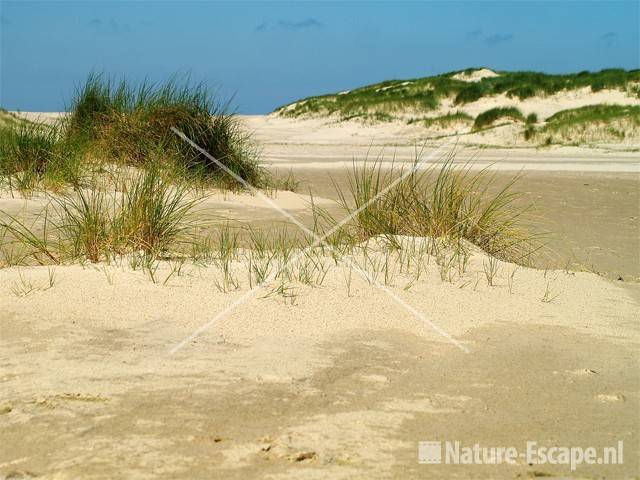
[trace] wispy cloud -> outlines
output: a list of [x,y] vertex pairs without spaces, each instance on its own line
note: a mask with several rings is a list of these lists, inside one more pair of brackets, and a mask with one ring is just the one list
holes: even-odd
[[320,28],[324,25],[315,18],[308,18],[301,21],[295,22],[286,21],[280,20],[277,24],[282,28],[296,30],[312,28]]
[[617,33],[613,32],[608,32],[603,34],[600,38],[604,43],[606,47],[606,48],[610,48],[615,42],[618,36]]
[[313,18],[308,18],[298,21],[280,20],[275,23],[271,24],[267,22],[263,22],[254,28],[254,32],[263,32],[269,30],[280,30],[299,31],[309,29],[321,28],[325,25],[317,19]]
[[264,22],[262,22],[262,23],[256,26],[254,30],[256,32],[260,32],[265,31],[268,27],[268,23]]
[[89,21],[89,25],[94,28],[105,31],[121,33],[129,30],[129,25],[121,23],[112,18],[107,20],[99,18],[94,18]]
[[488,45],[493,46],[509,42],[514,39],[514,35],[510,33],[497,33],[485,37],[485,41]]
[[481,29],[477,29],[467,33],[467,37],[470,38],[475,39],[479,38],[482,34],[482,30]]

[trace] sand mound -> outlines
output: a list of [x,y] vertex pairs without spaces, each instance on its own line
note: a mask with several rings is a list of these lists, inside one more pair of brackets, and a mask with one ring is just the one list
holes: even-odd
[[471,72],[464,71],[454,75],[451,78],[458,80],[469,82],[477,82],[485,78],[492,78],[500,75],[495,72],[486,68],[482,68],[480,69],[471,71]]
[[[468,425],[473,422],[473,438],[492,445],[501,440],[520,445],[523,420],[530,426],[526,434],[543,440],[558,431],[567,445],[582,441],[594,446],[610,438],[623,439],[630,453],[638,450],[629,422],[637,411],[637,379],[630,364],[637,355],[639,305],[621,288],[592,274],[533,270],[498,261],[491,287],[486,279],[487,257],[476,250],[462,275],[456,268],[444,275],[438,258],[428,256],[419,279],[396,270],[385,272],[383,251],[358,259],[367,272],[378,271],[375,286],[327,257],[329,269],[321,286],[292,284],[294,299],[279,294],[271,287],[253,293],[241,271],[247,266],[236,262],[240,289],[224,293],[216,289],[222,274],[216,266],[185,265],[180,273],[171,275],[171,262],[161,262],[156,272],[158,283],[151,282],[143,272],[123,264],[0,269],[0,294],[4,384],[0,400],[3,422],[0,473],[10,478],[29,471],[41,478],[113,478],[115,471],[148,478],[169,474],[182,478],[423,478],[401,469],[416,467],[416,441],[433,436],[469,440]],[[528,466],[521,464],[498,471],[495,478],[525,477]],[[593,427],[587,430],[574,414],[577,405]],[[625,459],[624,473],[630,473],[635,462]],[[571,372],[586,370],[598,373],[579,377]],[[170,350],[184,340],[183,347],[171,356]]]

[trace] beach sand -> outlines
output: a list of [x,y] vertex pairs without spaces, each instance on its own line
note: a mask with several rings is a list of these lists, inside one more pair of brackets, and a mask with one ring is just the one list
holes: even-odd
[[[499,261],[492,287],[486,277],[487,256],[476,249],[465,272],[443,280],[434,257],[418,281],[398,272],[372,286],[343,264],[331,266],[321,286],[292,285],[293,300],[273,294],[272,288],[254,292],[240,274],[240,289],[223,294],[215,286],[221,275],[217,268],[186,264],[181,275],[172,275],[169,262],[159,264],[156,283],[127,264],[0,268],[1,391],[0,396],[0,478],[271,478],[275,479],[360,478],[523,478],[547,475],[562,478],[627,478],[639,472],[640,390],[640,290],[638,286],[638,159],[632,152],[570,148],[552,150],[518,150],[514,161],[506,150],[473,151],[487,162],[502,152],[510,173],[530,164],[549,165],[526,174],[521,187],[541,208],[545,223],[558,237],[552,245],[560,263],[571,253],[605,275],[548,265],[556,269],[531,269]],[[270,129],[257,130],[269,168],[285,174],[290,169],[330,209],[334,198],[327,173],[344,182],[344,165],[350,166],[350,155],[366,152],[368,139],[322,141],[266,119]],[[607,447],[624,441],[623,465],[580,465],[574,473],[565,465],[528,465],[524,458],[511,465],[419,465],[418,442],[446,440],[486,446],[513,446],[522,451],[529,440],[545,446]],[[247,193],[209,198],[205,207],[249,223],[274,225],[277,215]],[[305,222],[310,221],[307,194],[278,192],[274,200]],[[10,199],[4,194],[0,208],[35,213],[44,199]],[[345,164],[318,166],[331,150]],[[29,284],[33,290],[26,296],[17,294]]]

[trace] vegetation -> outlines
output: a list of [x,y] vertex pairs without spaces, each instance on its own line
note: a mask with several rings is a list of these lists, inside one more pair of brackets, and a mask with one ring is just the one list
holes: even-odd
[[26,123],[26,120],[22,119],[16,114],[12,112],[8,112],[8,111],[0,107],[0,127],[4,127],[13,126],[17,125],[21,123]]
[[[380,163],[360,167],[354,166],[347,191],[337,188],[342,207],[353,217],[353,222],[337,234],[357,243],[378,236],[394,236],[427,237],[453,245],[459,246],[464,241],[474,244],[492,255],[512,261],[525,262],[536,248],[536,236],[526,224],[529,206],[517,207],[516,202],[521,196],[512,188],[518,176],[496,189],[493,178],[486,170],[477,173],[471,172],[471,165],[464,165],[461,169],[454,166],[455,157],[452,153],[439,170],[432,168],[421,171],[413,169],[407,176],[400,170],[383,170]],[[332,224],[333,217],[327,216]]]
[[125,164],[139,165],[158,155],[174,161],[177,167],[204,177],[219,177],[230,178],[226,174],[221,176],[219,167],[207,157],[184,142],[170,130],[174,126],[237,175],[253,184],[260,184],[263,173],[256,162],[256,155],[247,135],[240,126],[236,117],[228,112],[227,105],[219,104],[203,84],[193,84],[172,79],[162,84],[143,83],[135,87],[124,81],[116,83],[100,75],[90,75],[84,86],[78,90],[70,108],[70,114],[65,121],[64,134],[66,138],[85,140],[89,153],[100,155],[104,154]]
[[59,128],[25,121],[16,121],[0,126],[0,184],[7,183],[10,189],[14,188],[25,193],[32,190],[41,182],[46,188],[57,189],[66,184],[77,184],[82,171],[77,145],[70,141],[60,140]]
[[[196,214],[199,197],[186,187],[177,187],[163,177],[161,169],[155,167],[114,178],[108,189],[103,183],[75,189],[62,195],[49,195],[50,204],[33,224],[28,225],[19,219],[4,214],[5,221],[0,221],[0,261],[7,265],[58,264],[78,261],[119,265],[124,261],[134,270],[142,270],[153,282],[166,284],[172,277],[182,275],[187,260],[192,267],[214,265],[217,277],[214,287],[223,292],[238,289],[244,282],[249,288],[270,285],[265,296],[281,296],[286,303],[296,303],[295,284],[320,286],[331,268],[343,268],[349,296],[354,269],[368,282],[391,285],[398,276],[405,277],[407,289],[428,269],[432,257],[442,280],[452,282],[457,278],[468,284],[463,278],[474,244],[498,257],[526,263],[536,248],[536,236],[527,229],[524,221],[527,208],[514,206],[519,195],[512,190],[513,180],[491,192],[493,180],[486,172],[472,173],[469,165],[457,170],[452,154],[442,166],[420,172],[414,171],[397,181],[399,171],[384,171],[380,164],[353,169],[348,192],[338,189],[340,203],[354,218],[343,226],[326,211],[313,205],[312,232],[301,237],[286,231],[262,233],[246,227],[235,229],[226,224],[217,225],[210,234]],[[493,285],[497,262],[491,259],[487,285]],[[109,284],[113,280],[105,264],[104,269]]]
[[152,167],[146,170],[129,175],[114,182],[112,191],[108,192],[103,185],[94,185],[88,189],[78,187],[61,195],[49,195],[51,209],[47,208],[33,225],[27,225],[16,217],[4,214],[9,220],[0,222],[1,226],[10,237],[8,244],[13,243],[22,261],[31,258],[38,263],[61,263],[66,261],[87,260],[94,262],[109,260],[112,256],[140,252],[151,258],[156,258],[167,254],[190,241],[195,225],[192,215],[199,198],[192,196],[187,186],[173,184],[162,178],[158,168]]
[[546,124],[546,128],[556,129],[564,126],[571,125],[589,123],[603,123],[621,119],[628,119],[640,125],[640,106],[603,105],[592,105],[579,108],[560,111],[547,119]]
[[258,164],[257,151],[235,115],[228,111],[228,105],[219,103],[203,84],[193,84],[186,80],[180,81],[175,78],[160,84],[143,83],[135,87],[125,81],[115,82],[101,75],[92,74],[76,93],[71,104],[68,115],[54,125],[42,125],[22,120],[5,113],[0,116],[4,120],[0,125],[0,174],[4,180],[21,189],[31,188],[43,181],[45,189],[51,187],[51,183],[79,186],[82,169],[94,170],[110,164],[145,168],[150,164],[158,165],[182,179],[208,183],[231,188],[239,188],[238,183],[207,156],[180,139],[170,128],[176,128],[238,176],[258,187],[270,183],[267,174]]
[[445,115],[434,117],[421,118],[417,119],[412,119],[407,122],[408,124],[421,123],[424,127],[429,128],[435,127],[440,128],[447,128],[453,125],[461,123],[468,124],[473,124],[473,117],[463,112],[456,112]]
[[563,110],[548,118],[544,126],[537,131],[535,135],[543,135],[549,144],[559,140],[570,140],[574,142],[605,141],[619,141],[630,135],[640,135],[640,106],[606,105],[591,105],[575,109]]
[[518,121],[523,121],[525,120],[524,116],[520,110],[514,107],[497,107],[486,111],[477,116],[474,122],[473,129],[478,130],[489,126],[499,119],[505,119],[505,118]]
[[[344,119],[352,116],[382,112],[389,114],[396,112],[428,112],[436,109],[444,98],[453,99],[456,105],[473,102],[481,98],[501,94],[523,99],[539,95],[550,95],[560,91],[588,87],[595,91],[605,88],[623,89],[631,91],[637,88],[633,85],[640,81],[640,70],[607,69],[597,72],[581,72],[576,74],[556,75],[534,72],[497,72],[498,76],[484,78],[477,82],[467,82],[453,77],[461,72],[452,72],[436,76],[405,80],[391,80],[335,94],[311,97],[280,107],[274,111],[281,115],[291,117],[322,115],[336,115]],[[466,69],[464,73],[472,73],[475,69]]]

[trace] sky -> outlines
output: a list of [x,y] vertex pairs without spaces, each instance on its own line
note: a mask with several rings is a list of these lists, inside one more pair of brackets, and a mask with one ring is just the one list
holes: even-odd
[[0,0],[0,106],[10,110],[37,111],[61,111],[69,102],[74,90],[93,71],[137,82],[142,80],[161,81],[174,74],[189,74],[192,79],[209,83],[242,114],[264,113],[302,97],[340,91],[388,79],[414,78],[477,66],[506,70],[530,70],[559,73],[615,67],[640,69],[640,1],[512,1],[328,2],[110,1],[37,2]]

